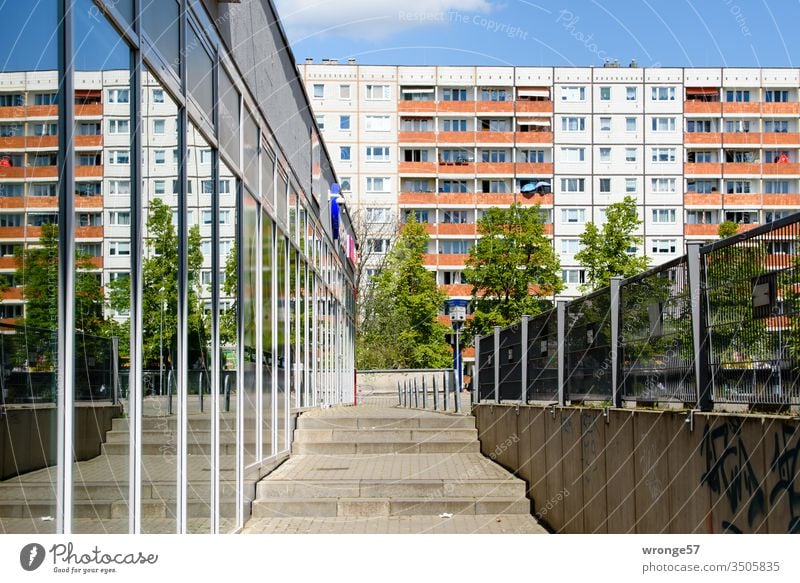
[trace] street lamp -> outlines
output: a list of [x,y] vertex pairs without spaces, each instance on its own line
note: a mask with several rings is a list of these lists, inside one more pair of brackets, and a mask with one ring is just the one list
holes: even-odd
[[163,396],[163,377],[164,369],[163,346],[163,328],[165,305],[164,293],[165,291],[164,287],[160,287],[160,302],[161,306],[160,317],[160,344],[159,387],[159,396]]
[[460,299],[448,299],[447,304],[452,326],[455,334],[454,359],[455,382],[456,396],[460,395],[463,382],[463,373],[462,358],[459,339],[460,330],[466,320],[466,313],[468,300]]

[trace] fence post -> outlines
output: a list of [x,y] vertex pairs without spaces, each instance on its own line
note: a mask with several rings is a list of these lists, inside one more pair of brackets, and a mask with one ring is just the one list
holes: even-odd
[[521,356],[521,385],[520,400],[521,404],[527,404],[527,384],[528,354],[529,350],[528,341],[529,319],[529,315],[523,315],[521,321]]
[[692,242],[687,244],[687,260],[692,320],[692,333],[695,362],[695,377],[697,389],[697,408],[702,411],[709,411],[713,410],[712,389],[712,380],[709,368],[709,358],[707,338],[708,333],[706,320],[707,316],[703,300],[702,277],[703,268],[699,242]]
[[421,382],[422,394],[422,401],[423,405],[422,407],[423,409],[427,409],[427,386],[426,379],[423,375]]
[[500,353],[499,349],[500,343],[500,334],[501,326],[494,326],[494,379],[495,403],[500,403]]
[[416,377],[415,377],[413,381],[414,401],[414,408],[419,408],[419,390]]
[[[475,361],[472,380],[471,402],[473,406],[479,403],[480,396],[479,389],[480,352],[480,346],[481,336],[477,334],[474,339],[475,349]],[[445,397],[445,404],[449,397],[449,396],[446,392]],[[445,409],[446,411],[446,404]]]
[[611,373],[612,395],[612,406],[618,408],[622,406],[622,392],[619,386],[619,363],[620,365],[619,350],[621,345],[619,336],[620,322],[620,297],[622,277],[611,277],[610,287],[611,332]]
[[432,379],[433,389],[433,405],[434,411],[438,411],[438,390],[436,380],[436,376],[434,375]]
[[119,362],[119,336],[112,336],[112,359],[111,363],[112,375],[112,404],[115,405],[119,402],[120,394]]
[[200,412],[203,413],[204,411],[203,383],[203,376],[202,372],[198,372],[198,391],[200,408]]
[[564,406],[566,401],[565,396],[565,358],[566,316],[566,307],[568,302],[560,299],[557,303],[557,368],[558,400],[559,406]]
[[398,402],[398,406],[402,406],[403,405],[402,400],[402,394],[400,386],[400,382],[398,380],[397,384]]

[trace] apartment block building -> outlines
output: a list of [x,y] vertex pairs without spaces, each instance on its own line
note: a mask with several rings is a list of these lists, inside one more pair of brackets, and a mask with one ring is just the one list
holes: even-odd
[[[411,212],[427,224],[432,237],[426,262],[451,297],[469,297],[471,288],[462,280],[464,261],[476,238],[476,221],[488,206],[540,204],[561,263],[565,298],[577,295],[586,275],[574,258],[587,221],[603,222],[605,207],[630,195],[636,199],[642,224],[638,234],[645,244],[631,253],[646,253],[654,266],[683,254],[685,242],[716,239],[719,222],[731,219],[746,228],[779,218],[800,209],[799,69],[673,68],[603,67],[599,68],[523,67],[370,66],[347,62],[309,60],[298,66],[345,191],[369,222],[393,221]],[[366,241],[367,250],[385,251],[386,240]]]

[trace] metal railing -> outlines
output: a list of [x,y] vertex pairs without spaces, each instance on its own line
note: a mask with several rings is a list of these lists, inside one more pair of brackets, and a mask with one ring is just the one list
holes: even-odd
[[463,401],[464,397],[456,390],[454,371],[422,374],[397,382],[397,402],[400,407],[459,413],[468,408]]
[[610,286],[570,301],[559,301],[555,308],[504,328],[496,327],[492,334],[475,337],[476,360],[472,402],[491,401],[604,402],[619,406],[625,401],[637,403],[674,402],[710,411],[716,402],[783,406],[800,404],[800,213],[708,245],[688,243],[686,255],[628,279],[614,278]]

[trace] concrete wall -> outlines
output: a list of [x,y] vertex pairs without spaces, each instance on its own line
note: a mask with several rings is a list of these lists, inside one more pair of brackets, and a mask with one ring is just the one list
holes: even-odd
[[800,533],[800,421],[796,418],[757,415],[695,414],[692,428],[687,421],[687,412],[608,410],[606,417],[602,409],[495,405],[479,405],[475,411],[482,452],[526,480],[533,513],[553,531],[567,533]]
[[450,374],[451,389],[453,369],[399,369],[397,370],[366,370],[357,372],[357,384],[363,394],[390,393],[394,396],[397,392],[397,383],[416,380],[420,384],[424,377],[428,383],[434,376],[438,383],[443,382],[444,374]]
[[[56,410],[54,406],[16,408],[11,407],[5,408],[0,419],[0,480],[3,480],[56,464]],[[111,429],[112,419],[121,415],[122,411],[121,406],[79,406],[75,408],[75,454],[78,461],[88,460],[100,455],[101,446],[105,439],[106,432]]]

